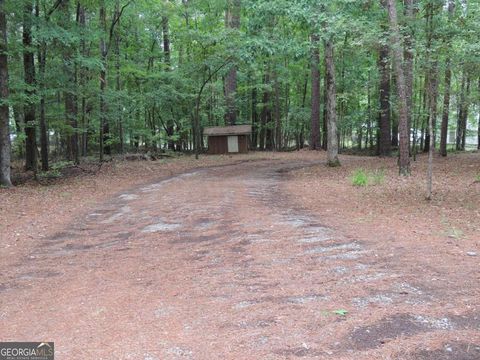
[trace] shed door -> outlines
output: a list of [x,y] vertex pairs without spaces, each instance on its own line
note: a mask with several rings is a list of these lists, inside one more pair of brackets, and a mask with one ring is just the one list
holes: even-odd
[[238,153],[239,151],[239,147],[238,136],[228,136],[228,152],[231,153]]

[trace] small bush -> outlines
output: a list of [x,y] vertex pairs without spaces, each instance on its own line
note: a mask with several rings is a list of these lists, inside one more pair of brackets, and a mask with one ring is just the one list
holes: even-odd
[[46,172],[40,172],[38,173],[38,177],[44,179],[53,179],[62,177],[60,170],[54,169],[51,170]]
[[59,171],[67,167],[73,166],[75,164],[71,161],[60,161],[54,163],[50,166],[51,170],[55,171]]
[[352,183],[354,186],[363,187],[368,185],[368,177],[366,171],[362,169],[359,169],[355,171],[352,178]]
[[379,185],[383,184],[385,176],[385,172],[384,169],[378,169],[374,171],[371,176],[374,185]]
[[379,185],[383,184],[385,177],[385,173],[384,169],[379,169],[372,172],[368,172],[363,169],[357,169],[354,173],[352,177],[352,185],[360,187],[364,187],[370,185]]

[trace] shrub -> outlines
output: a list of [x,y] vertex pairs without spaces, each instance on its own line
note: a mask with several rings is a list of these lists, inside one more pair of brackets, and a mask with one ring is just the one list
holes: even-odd
[[60,170],[54,169],[51,170],[46,172],[39,172],[37,176],[40,178],[45,179],[51,179],[58,178],[62,177]]
[[352,177],[352,185],[360,187],[364,187],[370,185],[379,185],[383,184],[385,177],[385,173],[384,169],[378,169],[371,172],[367,172],[366,170],[362,169],[356,169]]
[[385,172],[384,169],[378,169],[374,171],[371,176],[373,181],[374,186],[375,185],[379,185],[383,184],[385,176]]
[[359,169],[355,171],[352,178],[352,184],[355,186],[362,187],[367,186],[368,182],[368,177],[366,171],[362,169]]

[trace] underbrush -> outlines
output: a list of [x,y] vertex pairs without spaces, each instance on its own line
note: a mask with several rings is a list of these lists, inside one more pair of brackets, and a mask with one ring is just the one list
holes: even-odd
[[367,171],[364,169],[358,169],[354,171],[354,172],[351,178],[352,185],[355,186],[360,187],[380,185],[383,184],[385,177],[385,169],[378,169],[371,171]]

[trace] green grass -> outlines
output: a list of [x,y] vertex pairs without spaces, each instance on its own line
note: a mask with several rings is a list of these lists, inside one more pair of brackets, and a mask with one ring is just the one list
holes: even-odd
[[58,178],[62,177],[62,170],[65,168],[73,165],[73,161],[61,161],[53,163],[50,167],[50,170],[45,172],[39,172],[38,175],[39,178],[50,179]]
[[45,179],[49,179],[58,178],[62,177],[61,171],[56,169],[54,169],[44,172],[39,172],[37,176],[40,178]]
[[480,182],[480,173],[476,176],[475,181],[476,182]]
[[377,169],[373,171],[369,172],[363,169],[357,169],[353,174],[351,180],[353,186],[361,187],[365,187],[369,185],[375,186],[383,184],[385,179],[385,173],[384,169]]
[[383,169],[377,169],[371,174],[371,178],[372,180],[374,185],[379,185],[383,184],[385,177],[385,170]]
[[352,177],[352,183],[354,186],[363,187],[367,186],[368,184],[368,176],[365,170],[361,169],[356,169]]
[[67,167],[74,165],[75,164],[71,161],[60,161],[54,163],[50,166],[51,170],[55,171],[59,171]]

